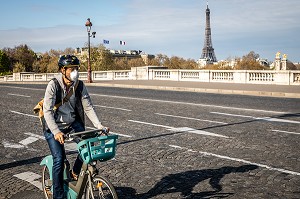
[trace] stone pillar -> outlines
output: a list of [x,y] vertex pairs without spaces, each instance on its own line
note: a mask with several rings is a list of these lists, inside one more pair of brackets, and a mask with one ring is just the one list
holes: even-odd
[[283,57],[281,65],[282,65],[281,68],[281,70],[287,70],[287,55],[285,54],[284,53]]
[[278,52],[276,53],[275,62],[275,70],[281,70],[281,63],[280,52]]
[[279,58],[280,59],[275,59],[275,70],[281,70],[281,59]]

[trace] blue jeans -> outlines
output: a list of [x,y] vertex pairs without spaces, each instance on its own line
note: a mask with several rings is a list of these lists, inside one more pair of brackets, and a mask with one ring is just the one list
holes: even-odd
[[[63,180],[64,162],[66,158],[66,156],[64,146],[54,139],[54,135],[51,133],[49,129],[44,132],[45,139],[47,140],[51,153],[53,157],[53,167],[52,172],[53,180],[52,178],[53,190],[53,199],[63,199],[64,197],[64,191],[63,184],[64,184]],[[84,131],[85,130],[81,123],[74,121],[71,126],[67,129],[62,130],[63,133],[67,133],[73,130],[76,132]],[[78,155],[73,167],[73,172],[77,174],[79,174],[81,167],[83,163],[78,153]]]

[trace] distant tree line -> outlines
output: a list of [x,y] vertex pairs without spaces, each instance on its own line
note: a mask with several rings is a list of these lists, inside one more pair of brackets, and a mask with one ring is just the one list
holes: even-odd
[[[26,43],[12,48],[4,48],[0,50],[0,75],[10,74],[13,72],[25,72],[48,73],[58,72],[57,62],[60,55],[67,54],[75,54],[75,49],[71,48],[67,48],[64,50],[56,50],[52,49],[44,53],[35,53]],[[161,66],[165,66],[171,69],[199,69],[199,67],[195,60],[191,59],[186,59],[176,56],[168,57],[167,55],[157,54],[154,59],[149,59],[146,64],[142,58],[137,58],[133,59],[114,57],[101,43],[100,45],[91,47],[91,67],[93,71],[120,70],[128,70],[132,67],[144,66],[146,65]],[[252,51],[241,58],[236,58],[236,62],[234,66],[228,66],[228,64],[222,62],[212,65],[208,65],[200,69],[204,69],[217,70],[215,69],[257,70],[270,69],[262,66],[256,61],[259,55]],[[87,55],[80,56],[81,62],[81,71],[87,71]]]
[[[0,75],[10,74],[14,72],[25,72],[48,73],[52,73],[57,72],[58,69],[57,62],[60,56],[64,54],[75,54],[75,49],[71,48],[67,48],[64,50],[56,50],[52,49],[44,53],[35,53],[27,44],[23,44],[12,48],[4,48],[0,50]],[[117,70],[128,70],[132,67],[145,66],[146,64],[142,58],[137,58],[131,59],[114,57],[103,45],[91,46],[91,66],[92,70],[96,71]],[[173,55],[170,59],[167,55],[157,54],[155,58],[147,60],[147,65],[165,66],[171,69],[197,69],[198,67],[197,63],[191,59],[184,59]],[[87,71],[87,55],[80,56],[81,62],[81,71]]]

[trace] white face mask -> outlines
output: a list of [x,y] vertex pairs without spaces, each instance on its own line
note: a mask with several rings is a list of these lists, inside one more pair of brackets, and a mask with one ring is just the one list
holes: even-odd
[[79,74],[77,70],[73,70],[70,74],[70,79],[71,81],[75,81],[79,78]]

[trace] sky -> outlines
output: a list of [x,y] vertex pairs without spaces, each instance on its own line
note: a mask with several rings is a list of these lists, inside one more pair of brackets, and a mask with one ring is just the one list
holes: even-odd
[[[91,39],[91,45],[102,44],[104,39],[110,42],[104,46],[110,49],[121,50],[141,50],[149,54],[162,54],[197,60],[201,57],[205,33],[205,12],[208,0],[91,0],[87,1],[77,0],[0,0],[1,6],[0,19],[0,49],[7,47],[13,48],[21,44],[26,44],[35,52],[45,52],[52,49],[63,50],[69,47],[73,48],[82,47],[87,43],[88,37],[85,23],[88,17],[93,24],[92,31],[96,31],[96,37]],[[288,59],[293,62],[300,62],[300,0],[209,0],[208,4],[211,12],[210,21],[211,19],[212,43],[218,60],[224,60],[230,58],[241,57],[252,51],[259,54],[261,58],[266,58],[270,61],[274,60],[276,52],[281,52],[281,55],[286,54]],[[119,41],[125,41],[127,45],[120,45]]]

